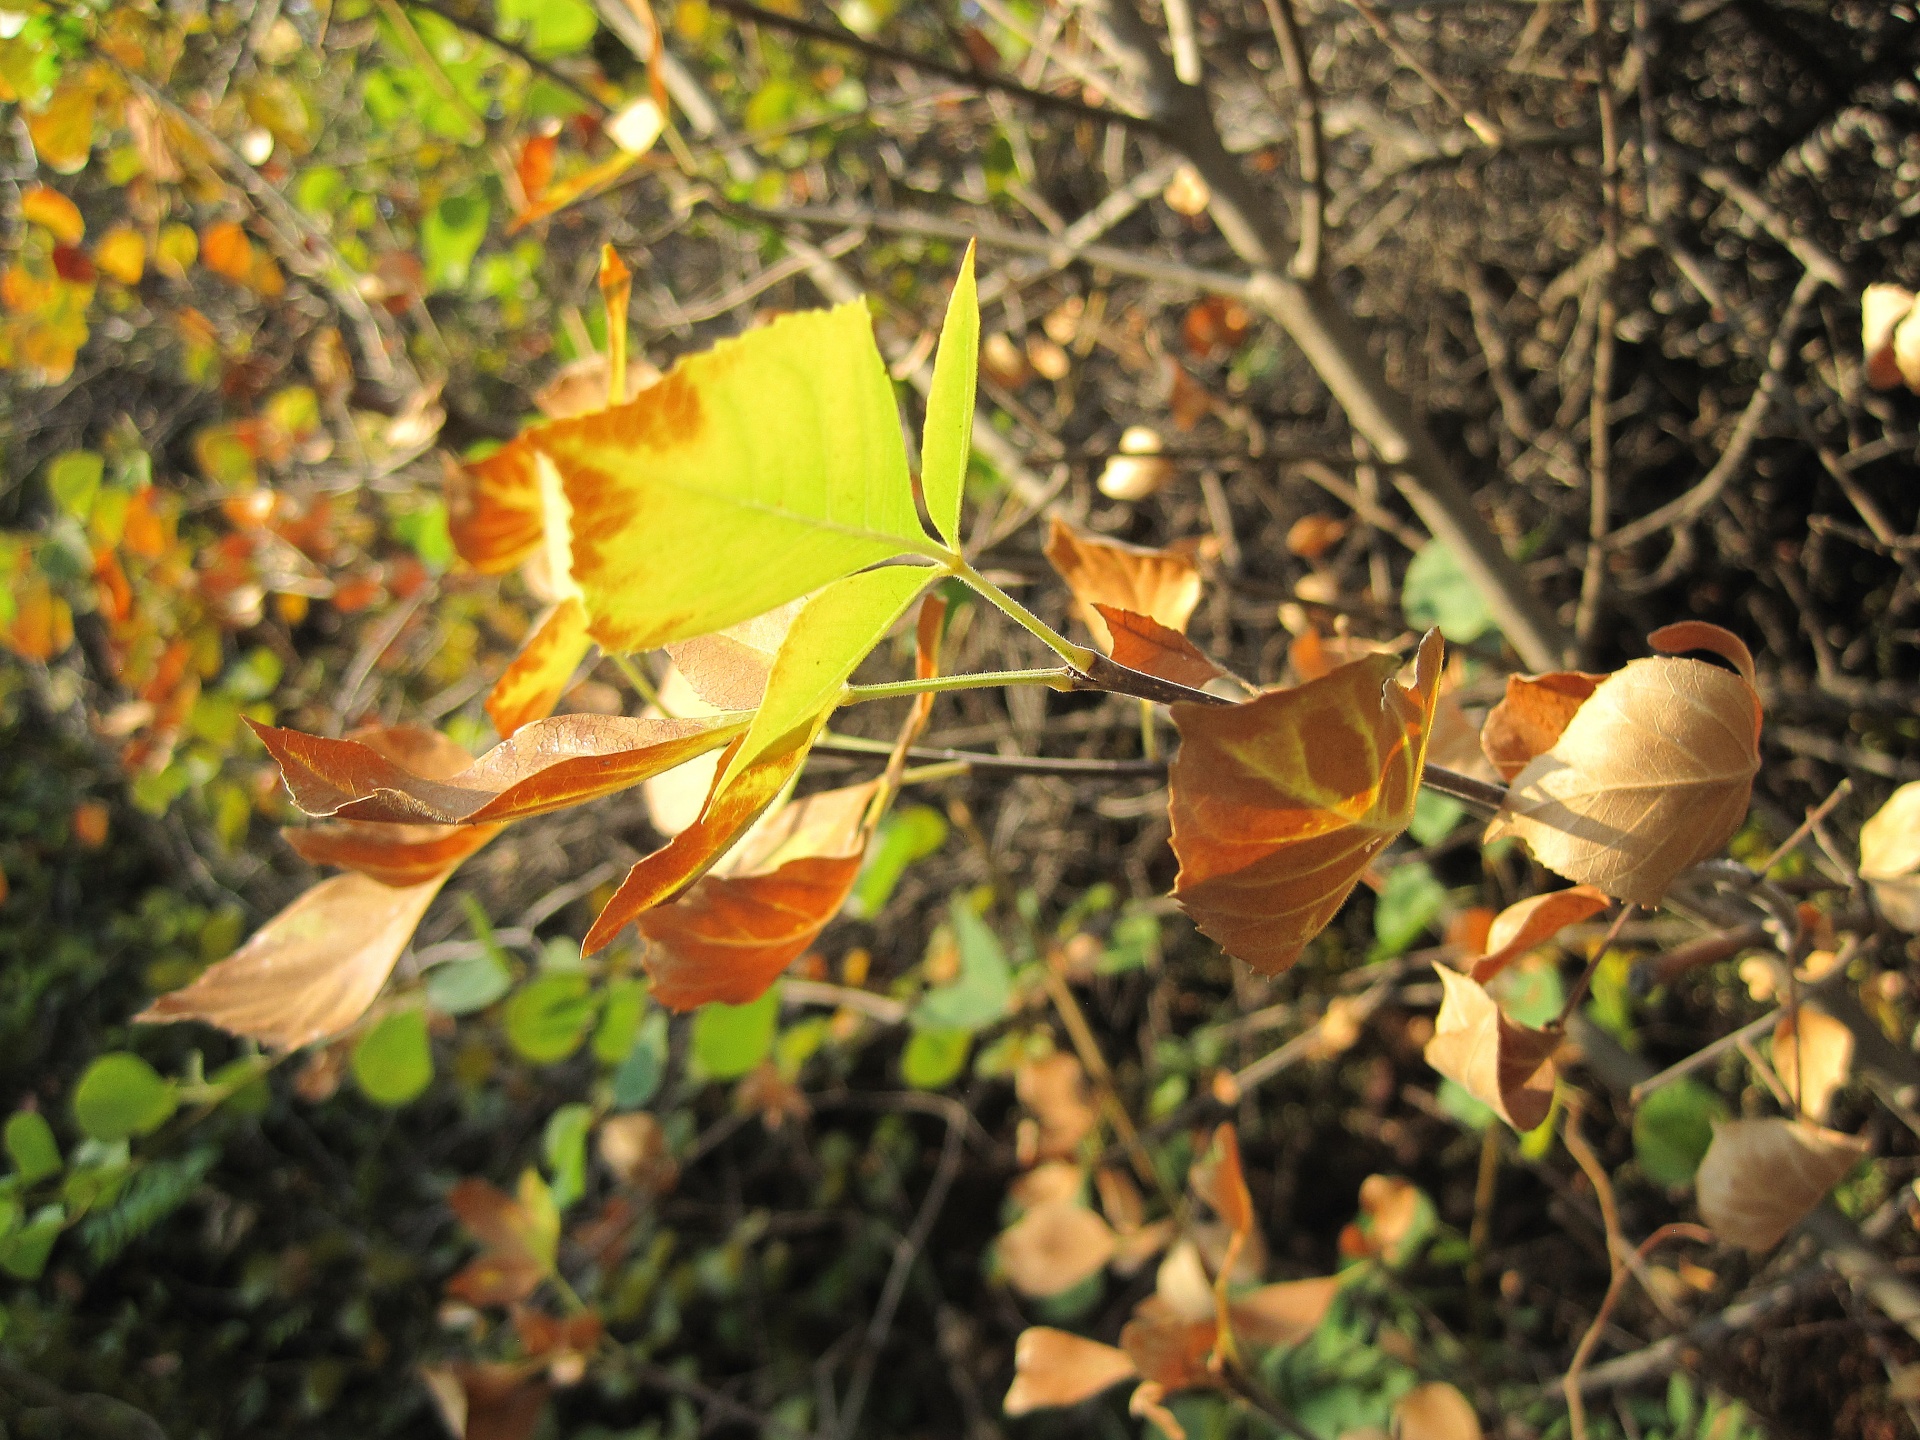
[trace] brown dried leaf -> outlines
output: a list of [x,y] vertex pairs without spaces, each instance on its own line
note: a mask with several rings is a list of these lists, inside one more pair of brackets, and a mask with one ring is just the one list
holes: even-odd
[[1219,1334],[1211,1309],[1200,1319],[1181,1314],[1156,1295],[1142,1301],[1121,1333],[1120,1343],[1145,1381],[1160,1386],[1164,1392],[1217,1385],[1218,1380],[1207,1364]]
[[1170,1246],[1156,1273],[1154,1294],[1169,1312],[1187,1320],[1212,1320],[1214,1316],[1214,1289],[1199,1248],[1191,1240],[1183,1239]]
[[625,1186],[655,1194],[663,1193],[672,1189],[678,1178],[678,1167],[671,1155],[665,1132],[656,1118],[643,1110],[610,1116],[601,1123],[596,1144],[600,1158]]
[[1920,932],[1920,781],[1902,785],[1863,826],[1859,838],[1861,877],[1871,884],[1880,909],[1890,923],[1911,933]]
[[1044,1327],[1029,1327],[1017,1339],[1014,1360],[1017,1375],[1002,1404],[1005,1414],[1017,1417],[1038,1409],[1075,1405],[1136,1374],[1133,1363],[1124,1351],[1061,1330]]
[[1701,1217],[1720,1239],[1756,1252],[1768,1250],[1785,1237],[1868,1152],[1863,1140],[1803,1121],[1768,1118],[1720,1123],[1694,1180]]
[[1032,1209],[1042,1204],[1065,1201],[1077,1203],[1081,1195],[1085,1174],[1079,1165],[1061,1160],[1042,1162],[1017,1178],[1008,1189],[1009,1198],[1022,1209]]
[[1584,921],[1601,912],[1611,903],[1605,894],[1591,886],[1578,886],[1531,897],[1506,908],[1494,917],[1486,935],[1485,952],[1474,961],[1470,972],[1474,981],[1484,984],[1528,951],[1542,944],[1566,926]]
[[445,874],[500,833],[502,825],[407,825],[379,822],[343,821],[282,830],[288,845],[311,864],[354,870],[389,887],[415,886]]
[[1098,1113],[1087,1092],[1084,1071],[1077,1057],[1065,1052],[1055,1052],[1022,1065],[1015,1074],[1017,1097],[1038,1119],[1040,1131],[1037,1155],[1042,1159],[1069,1157],[1098,1123]]
[[1393,1410],[1394,1433],[1398,1440],[1483,1440],[1483,1432],[1474,1409],[1457,1388],[1445,1382],[1431,1382],[1417,1387],[1397,1401]]
[[1539,1031],[1510,1022],[1479,983],[1440,964],[1435,964],[1445,993],[1433,1036],[1425,1048],[1426,1062],[1490,1107],[1517,1130],[1528,1131],[1539,1125],[1549,1113],[1556,1074],[1551,1058],[1562,1038],[1556,1033]]
[[735,715],[679,720],[576,714],[535,721],[450,777],[427,769],[373,739],[331,739],[249,722],[281,766],[296,805],[316,817],[402,822],[477,823],[524,818],[573,805],[630,786],[727,742],[745,730],[751,716]]
[[1107,626],[1111,643],[1110,656],[1120,665],[1199,690],[1226,673],[1182,634],[1147,616],[1099,603],[1093,607]]
[[1063,1293],[1103,1269],[1114,1252],[1114,1233],[1096,1213],[1071,1201],[1053,1201],[1031,1209],[998,1237],[997,1248],[999,1262],[1013,1288],[1030,1297],[1043,1298]]
[[1410,823],[1427,746],[1443,649],[1437,630],[1423,639],[1411,686],[1395,678],[1401,663],[1391,655],[1371,656],[1341,667],[1320,679],[1227,707],[1184,703],[1170,707],[1184,742],[1169,774],[1172,845],[1181,865],[1174,894],[1199,928],[1231,953],[1269,975],[1288,968],[1336,913],[1375,856]]
[[879,781],[808,796],[783,808],[674,902],[640,914],[637,927],[649,943],[643,962],[653,980],[653,998],[675,1010],[717,1001],[738,1005],[758,997],[838,913],[858,874],[869,832],[867,819]]
[[276,1049],[292,1049],[340,1033],[356,1022],[378,994],[450,869],[421,884],[395,888],[352,872],[321,881],[263,926],[234,954],[210,967],[186,987],[158,997],[135,1019],[149,1024],[198,1019]]
[[760,705],[774,660],[806,598],[801,598],[722,631],[670,644],[665,648],[692,691],[715,710],[751,710]]
[[1490,710],[1480,732],[1481,750],[1503,780],[1512,781],[1534,757],[1551,748],[1582,704],[1607,676],[1580,672],[1552,672],[1534,676],[1516,675],[1508,677],[1505,698]]
[[1270,1284],[1233,1298],[1229,1307],[1232,1326],[1237,1337],[1256,1348],[1299,1345],[1321,1325],[1338,1293],[1341,1281],[1337,1275],[1319,1278]]
[[1854,1034],[1845,1024],[1811,1005],[1801,1005],[1795,1013],[1783,1015],[1773,1030],[1772,1061],[1775,1072],[1804,1115],[1816,1121],[1824,1121],[1834,1095],[1848,1080],[1854,1051]]
[[1215,1130],[1210,1146],[1189,1168],[1188,1182],[1195,1195],[1207,1204],[1232,1233],[1243,1237],[1251,1231],[1255,1220],[1251,1197],[1245,1181],[1235,1127],[1224,1122]]
[[1420,1193],[1417,1187],[1402,1177],[1374,1174],[1362,1181],[1358,1197],[1362,1214],[1367,1221],[1364,1237],[1366,1248],[1362,1253],[1378,1254],[1390,1264],[1397,1263],[1404,1257],[1404,1247],[1412,1234],[1420,1213]]
[[1191,559],[1174,552],[1148,549],[1081,535],[1056,517],[1051,520],[1044,554],[1074,594],[1077,610],[1103,651],[1112,651],[1114,640],[1096,607],[1104,605],[1146,616],[1171,630],[1184,632],[1201,595],[1201,578]]
[[1352,524],[1349,519],[1315,513],[1302,516],[1289,527],[1283,544],[1290,553],[1310,561],[1318,559],[1346,536]]
[[[1535,757],[1513,781],[1506,803],[1487,831],[1488,840],[1518,835],[1541,864],[1577,882],[1591,884],[1617,898],[1653,906],[1680,872],[1718,852],[1744,820],[1759,759],[1760,703],[1748,680],[1701,661],[1653,656],[1631,662],[1596,688],[1549,750]],[[1688,635],[1689,648],[1698,648],[1699,637]]]
[[422,1366],[419,1373],[447,1430],[457,1440],[527,1440],[538,1426],[547,1404],[548,1387],[537,1365],[523,1364]]

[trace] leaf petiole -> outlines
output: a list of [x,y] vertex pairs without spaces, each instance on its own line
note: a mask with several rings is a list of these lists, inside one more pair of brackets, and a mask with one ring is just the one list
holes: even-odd
[[1072,689],[1073,671],[1063,668],[984,672],[862,685],[847,685],[845,694],[846,704],[958,690],[1021,685],[1044,685],[1061,690]]
[[961,556],[950,553],[946,556],[946,564],[953,575],[972,588],[1041,641],[1075,670],[1084,673],[1100,658],[1096,651],[1069,642],[986,578]]

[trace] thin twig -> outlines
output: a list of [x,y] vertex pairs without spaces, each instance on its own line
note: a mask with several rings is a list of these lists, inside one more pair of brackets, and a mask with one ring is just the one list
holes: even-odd
[[1600,264],[1593,283],[1598,289],[1594,359],[1589,399],[1589,545],[1576,612],[1575,637],[1583,652],[1591,651],[1598,623],[1606,575],[1605,541],[1609,526],[1612,487],[1611,436],[1608,415],[1614,384],[1617,317],[1617,300],[1614,287],[1619,258],[1619,233],[1618,124],[1612,79],[1611,56],[1599,0],[1585,0],[1585,17],[1594,54],[1601,133],[1601,184],[1602,198]]
[[1325,192],[1322,123],[1319,92],[1308,64],[1292,0],[1263,0],[1293,98],[1299,180],[1299,241],[1290,269],[1295,278],[1307,284],[1318,279],[1321,267]]
[[534,72],[572,94],[597,115],[604,116],[609,113],[609,107],[596,96],[564,72],[531,52],[521,45],[497,34],[487,27],[434,0],[402,0],[407,8],[425,11],[470,34],[518,60]]
[[[1574,1440],[1586,1440],[1587,1432],[1580,1376],[1623,1289],[1629,1270],[1626,1266],[1617,1266],[1598,1312],[1582,1338],[1561,1384],[1569,1412],[1570,1425]],[[1634,1252],[1635,1261],[1643,1261],[1660,1244],[1670,1239],[1682,1238],[1710,1244],[1713,1237],[1704,1227],[1686,1222],[1675,1222],[1663,1226],[1653,1232]]]
[[[912,746],[907,753],[909,759],[933,762],[960,762],[975,770],[1120,778],[1150,777],[1165,774],[1166,761],[1003,755],[986,752]],[[888,743],[829,733],[815,742],[814,750],[839,753],[885,755],[893,749]]]

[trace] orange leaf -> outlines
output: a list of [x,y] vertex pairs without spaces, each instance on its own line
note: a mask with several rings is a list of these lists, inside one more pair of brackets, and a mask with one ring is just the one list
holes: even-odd
[[519,819],[574,805],[627,787],[722,744],[746,729],[746,716],[680,720],[573,714],[532,722],[457,773],[445,777],[362,739],[333,739],[249,722],[280,764],[296,805],[314,817],[418,823],[471,824]]
[[[805,743],[759,757],[740,772],[724,790],[709,796],[698,820],[673,837],[668,844],[637,862],[588,932],[582,944],[587,955],[601,950],[628,923],[698,879],[745,833],[799,770],[812,743],[810,735]],[[723,772],[731,747],[720,763]]]
[[1119,665],[1199,690],[1226,673],[1182,634],[1147,616],[1099,603],[1093,607],[1107,626],[1111,641],[1111,656]]
[[1251,1231],[1254,1221],[1251,1197],[1245,1182],[1235,1128],[1223,1123],[1215,1131],[1210,1147],[1192,1166],[1189,1173],[1189,1186],[1236,1235],[1244,1236]]
[[1481,750],[1503,779],[1510,781],[1536,756],[1551,748],[1579,708],[1607,676],[1580,672],[1554,672],[1531,676],[1508,676],[1505,698],[1490,710],[1480,732]]
[[351,872],[317,883],[260,929],[234,954],[210,967],[188,986],[159,997],[135,1018],[148,1024],[197,1019],[277,1049],[293,1049],[342,1032],[360,1018],[382,987],[449,870],[425,882],[397,889]]
[[1531,1130],[1544,1121],[1550,1109],[1556,1074],[1551,1058],[1561,1041],[1559,1033],[1538,1031],[1509,1021],[1480,984],[1440,963],[1435,966],[1445,994],[1432,1037],[1425,1049],[1425,1059],[1435,1070],[1452,1079],[1519,1131]]
[[1074,594],[1077,610],[1102,650],[1111,651],[1114,639],[1094,606],[1107,605],[1149,617],[1169,629],[1183,632],[1201,596],[1201,577],[1190,559],[1174,552],[1148,549],[1081,535],[1056,517],[1051,520],[1044,554]]
[[1006,1415],[1018,1417],[1037,1409],[1075,1405],[1136,1374],[1132,1359],[1122,1350],[1050,1327],[1029,1327],[1017,1339],[1014,1359],[1016,1375],[1002,1405]]
[[1351,526],[1347,519],[1315,513],[1303,516],[1290,526],[1284,541],[1285,547],[1292,553],[1308,560],[1317,560],[1343,538]]
[[[1718,852],[1744,820],[1759,760],[1760,701],[1747,679],[1702,661],[1652,656],[1632,662],[1600,684],[1576,712],[1550,750],[1536,756],[1512,782],[1506,802],[1486,833],[1489,841],[1517,834],[1546,868],[1624,900],[1655,905],[1678,873]],[[1715,641],[1714,627],[1685,627],[1679,641],[1694,649]],[[1740,642],[1721,631],[1716,653],[1726,653]],[[1655,640],[1673,644],[1673,626]]]
[[236,222],[226,221],[207,226],[201,233],[200,256],[205,267],[222,277],[239,284],[248,284],[253,272],[254,256],[252,244],[244,229]]
[[1207,1364],[1218,1336],[1214,1318],[1190,1318],[1155,1294],[1142,1301],[1120,1335],[1121,1345],[1144,1380],[1170,1391],[1216,1385],[1219,1381]]
[[448,826],[347,821],[282,830],[289,847],[310,863],[352,870],[391,887],[418,885],[458,865],[499,833],[501,825]]
[[508,739],[528,723],[549,717],[591,645],[586,632],[586,611],[577,597],[571,596],[545,611],[529,638],[493,687],[484,705],[497,733]]
[[441,1418],[454,1440],[528,1440],[540,1423],[548,1401],[548,1384],[537,1372],[539,1368],[525,1363],[439,1366],[422,1366],[419,1373]]
[[461,558],[483,575],[503,575],[538,549],[546,534],[546,511],[541,499],[539,456],[525,440],[515,440],[472,464],[449,469],[447,476],[447,529]]
[[1445,1382],[1432,1382],[1415,1387],[1396,1403],[1393,1410],[1394,1434],[1401,1440],[1483,1440],[1483,1431],[1472,1406],[1457,1388]]
[[1174,894],[1198,927],[1233,954],[1271,975],[1287,968],[1337,911],[1372,860],[1411,820],[1434,710],[1443,649],[1438,631],[1430,631],[1421,644],[1413,685],[1395,679],[1401,663],[1393,656],[1370,656],[1340,667],[1323,678],[1230,706],[1175,705],[1170,709],[1184,742],[1170,774],[1172,845],[1181,864]]
[[1229,1307],[1235,1336],[1258,1348],[1300,1345],[1321,1325],[1336,1297],[1341,1283],[1338,1276],[1269,1284],[1233,1298]]
[[39,160],[55,173],[72,174],[84,169],[90,156],[98,96],[97,89],[90,76],[83,72],[77,76],[63,80],[40,111],[27,117],[27,128]]
[[21,194],[20,205],[22,218],[46,228],[60,244],[68,246],[77,245],[85,235],[85,222],[78,208],[69,197],[47,186],[32,186]]
[[481,1243],[483,1252],[447,1282],[447,1293],[474,1305],[510,1304],[528,1297],[552,1270],[557,1236],[526,1203],[526,1185],[520,1198],[510,1196],[488,1182],[472,1177],[460,1180],[447,1195],[448,1204],[464,1227]]
[[643,962],[653,981],[652,996],[670,1009],[683,1010],[714,1001],[740,1005],[758,997],[838,913],[857,877],[869,832],[865,820],[879,782],[812,795],[781,810],[720,865],[729,873],[709,873],[672,903],[640,914],[637,928],[649,943]]
[[523,144],[516,162],[515,171],[525,199],[530,204],[537,202],[542,198],[551,181],[558,142],[557,134],[538,134],[529,137]]
[[1591,886],[1583,885],[1531,897],[1506,908],[1493,918],[1485,936],[1485,952],[1474,961],[1470,973],[1475,981],[1485,984],[1523,954],[1540,945],[1565,926],[1581,922],[1604,910],[1610,902],[1605,894]]
[[44,577],[36,572],[24,576],[14,596],[15,612],[0,634],[0,640],[9,650],[25,659],[44,662],[64,652],[73,642],[73,620],[69,602],[54,593]]
[[1725,1121],[1718,1126],[1694,1181],[1701,1217],[1720,1239],[1756,1252],[1770,1249],[1803,1219],[1868,1151],[1863,1140],[1800,1120],[1766,1119]]

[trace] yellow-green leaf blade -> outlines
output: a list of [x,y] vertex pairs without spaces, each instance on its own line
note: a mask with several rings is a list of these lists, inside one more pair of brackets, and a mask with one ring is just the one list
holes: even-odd
[[572,562],[595,640],[610,651],[632,652],[726,628],[867,566],[903,553],[932,553],[914,505],[893,394],[863,304],[795,314],[684,360],[661,381],[625,405],[540,427],[527,437],[559,470],[571,515]]
[[980,326],[975,275],[975,251],[970,243],[949,302],[936,355],[922,444],[922,490],[936,530],[948,544],[958,549],[960,512],[974,416]]
[[800,610],[776,656],[763,701],[741,746],[731,758],[719,784],[721,790],[747,765],[779,747],[795,730],[808,725],[837,705],[847,678],[937,572],[922,566],[893,566],[846,577],[822,589]]

